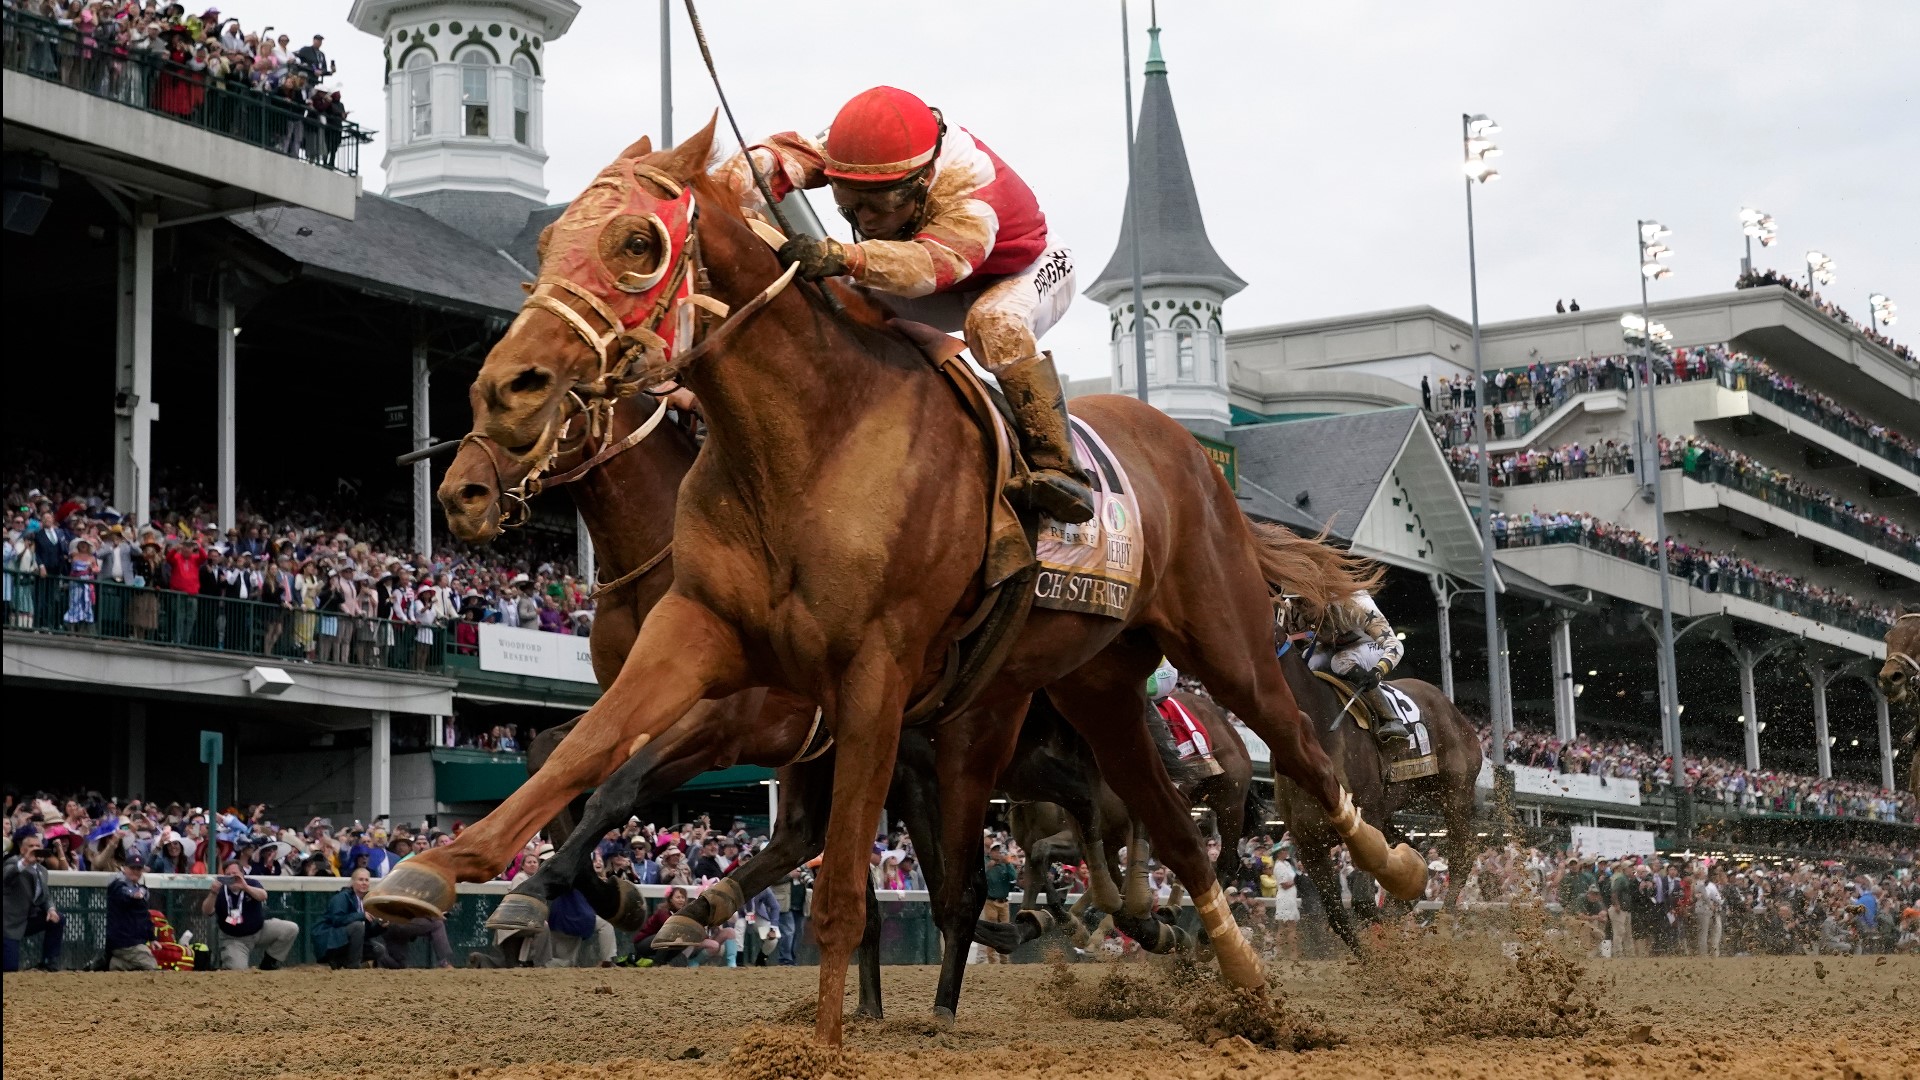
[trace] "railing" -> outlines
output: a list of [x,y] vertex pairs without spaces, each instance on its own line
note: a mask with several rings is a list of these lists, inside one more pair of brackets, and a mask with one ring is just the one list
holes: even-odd
[[1911,452],[1889,440],[1831,413],[1799,393],[1775,385],[1764,374],[1722,369],[1719,380],[1730,389],[1746,390],[1797,416],[1815,423],[1828,432],[1914,473],[1920,474],[1920,453]]
[[6,630],[174,647],[275,660],[394,671],[441,672],[447,634],[444,628],[228,597],[190,594],[152,586],[10,571],[3,575]]
[[[1800,517],[1843,533],[1853,538],[1911,561],[1920,562],[1920,540],[1903,541],[1841,512],[1825,501],[1797,492],[1786,486],[1739,470],[1733,463],[1716,459],[1688,474],[1693,479],[1735,490]],[[1672,463],[1663,463],[1662,469],[1681,467]]]
[[[1702,591],[1736,596],[1870,638],[1882,638],[1891,627],[1891,623],[1869,614],[1823,601],[1794,590],[1752,577],[1733,568],[1725,569],[1685,551],[1669,550],[1669,573]],[[1644,549],[1638,536],[1602,535],[1588,531],[1579,524],[1549,525],[1495,521],[1495,546],[1502,549],[1567,544],[1575,544],[1656,570],[1658,553]]]
[[[1786,485],[1740,470],[1736,465],[1715,455],[1704,465],[1685,473],[1691,479],[1728,488],[1906,559],[1920,563],[1920,539],[1903,540],[1845,514],[1826,501],[1796,491]],[[1630,446],[1576,460],[1554,460],[1537,451],[1510,470],[1503,467],[1526,452],[1495,456],[1489,476],[1496,489],[1633,473]],[[1449,466],[1456,479],[1463,484],[1478,483],[1478,456],[1458,457],[1449,454]],[[1682,464],[1669,458],[1661,462],[1661,470],[1684,469]]]
[[4,63],[6,68],[299,159],[322,168],[352,176],[358,174],[358,150],[371,134],[350,122],[322,115],[302,101],[265,93],[238,79],[219,77],[128,46],[114,20],[106,20],[92,35],[8,8],[4,13]]

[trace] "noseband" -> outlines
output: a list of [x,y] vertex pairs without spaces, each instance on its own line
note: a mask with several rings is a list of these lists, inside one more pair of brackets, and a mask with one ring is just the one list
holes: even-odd
[[[637,161],[627,161],[630,178],[650,180],[676,200],[687,199],[686,234],[670,275],[662,268],[638,282],[623,274],[615,288],[639,292],[665,280],[649,311],[631,326],[591,289],[560,274],[545,274],[528,285],[520,319],[538,310],[559,318],[584,342],[597,360],[595,377],[574,382],[526,455],[516,455],[479,431],[470,431],[461,441],[478,443],[494,469],[501,528],[523,526],[530,517],[530,500],[544,490],[574,482],[612,458],[644,441],[660,424],[668,411],[663,402],[635,431],[612,443],[613,413],[619,400],[641,392],[658,397],[665,393],[645,388],[670,381],[784,291],[794,278],[798,264],[789,266],[777,279],[737,310],[700,290],[709,280],[698,242],[699,204],[693,192],[670,175]],[[583,451],[589,441],[604,444],[572,469],[548,477],[573,437]],[[671,544],[634,571],[595,588],[596,597],[639,578],[659,565],[671,551]],[[503,462],[531,466],[521,481],[509,488],[505,483]],[[776,249],[786,238],[754,221],[755,233]],[[669,313],[676,318],[671,342],[659,332]],[[605,328],[598,330],[569,300],[580,302]],[[701,313],[722,320],[701,335]],[[672,238],[657,216],[650,217],[659,235]],[[584,428],[575,435],[574,423],[584,417]]]

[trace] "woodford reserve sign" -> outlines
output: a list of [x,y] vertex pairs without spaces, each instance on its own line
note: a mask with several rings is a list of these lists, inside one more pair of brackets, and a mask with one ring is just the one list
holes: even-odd
[[1237,448],[1231,444],[1195,434],[1195,437],[1209,458],[1223,474],[1231,489],[1237,492],[1238,485],[1237,468]]

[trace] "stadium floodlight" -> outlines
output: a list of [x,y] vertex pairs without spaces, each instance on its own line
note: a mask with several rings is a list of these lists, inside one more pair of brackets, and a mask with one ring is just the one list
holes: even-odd
[[1671,276],[1672,270],[1660,261],[1673,253],[1671,248],[1658,242],[1671,234],[1671,230],[1656,221],[1642,221],[1638,223],[1640,238],[1641,270],[1644,280],[1659,280]]
[[[1499,579],[1495,571],[1490,461],[1487,444],[1488,425],[1476,422],[1472,426],[1478,437],[1479,505],[1483,510],[1478,516],[1481,547],[1482,590],[1488,674],[1487,700],[1492,737],[1491,756],[1496,775],[1507,767],[1505,747],[1512,720],[1510,693],[1500,677],[1502,665],[1495,660],[1502,655],[1502,635],[1499,617]],[[1461,114],[1469,263],[1472,355],[1475,387],[1486,385],[1478,302],[1477,263],[1474,223],[1474,188],[1500,177],[1488,160],[1500,152],[1489,137],[1502,130],[1487,114]]]
[[1806,257],[1809,274],[1809,288],[1833,284],[1838,264],[1829,256],[1819,252],[1810,250]]
[[1881,326],[1892,326],[1897,320],[1897,306],[1885,294],[1874,293],[1869,296],[1871,328],[1877,332]]
[[1491,166],[1488,159],[1501,155],[1501,150],[1488,136],[1499,132],[1501,128],[1484,114],[1475,114],[1470,116],[1463,116],[1464,172],[1471,181],[1483,184],[1498,179],[1501,174]]
[[1751,208],[1743,208],[1738,212],[1743,233],[1747,239],[1747,269],[1751,271],[1751,254],[1752,242],[1757,239],[1763,247],[1769,247],[1777,243],[1777,230],[1774,218],[1766,212]]

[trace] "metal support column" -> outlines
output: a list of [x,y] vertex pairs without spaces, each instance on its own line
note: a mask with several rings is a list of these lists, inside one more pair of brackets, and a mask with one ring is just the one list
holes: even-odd
[[1891,738],[1889,701],[1872,677],[1867,680],[1872,691],[1875,703],[1878,740],[1881,768],[1881,788],[1890,791],[1895,790],[1895,750]]
[[147,719],[146,701],[139,699],[128,699],[127,705],[126,749],[128,765],[126,779],[125,798],[146,798]]
[[236,406],[236,352],[237,346],[235,306],[230,292],[231,284],[225,272],[216,275],[215,323],[216,375],[216,479],[217,521],[223,535],[236,524],[236,468],[237,454],[235,438]]
[[370,803],[369,822],[391,814],[391,761],[392,725],[390,711],[373,709],[370,713],[371,723],[370,774]]
[[[433,506],[431,460],[424,458],[413,463],[412,489],[412,544],[414,553],[432,557],[431,527]],[[411,417],[413,449],[422,451],[431,443],[428,354],[425,342],[417,342],[413,348],[411,377],[412,393]]]
[[1454,681],[1450,616],[1452,588],[1444,574],[1432,574],[1428,576],[1436,599],[1439,642],[1441,685],[1444,695],[1451,701],[1454,696]]
[[1760,767],[1759,735],[1760,731],[1754,675],[1754,669],[1759,657],[1751,651],[1742,649],[1734,651],[1739,668],[1746,765],[1748,771],[1758,771]]
[[1570,629],[1573,613],[1558,609],[1554,615],[1554,625],[1551,638],[1552,668],[1554,683],[1555,724],[1556,738],[1563,743],[1572,742],[1576,736],[1575,690]]
[[768,834],[770,837],[778,816],[779,790],[779,783],[778,779],[766,780],[768,800]]
[[116,336],[117,365],[115,402],[114,504],[136,524],[150,520],[151,449],[151,424],[159,418],[158,406],[153,402],[152,373],[154,242],[157,215],[148,208],[138,208],[120,234]]
[[1495,729],[1503,735],[1513,730],[1514,722],[1513,702],[1511,682],[1511,665],[1510,648],[1507,628],[1502,620],[1498,626],[1497,671],[1497,714],[1500,725]]
[[1829,733],[1827,701],[1827,688],[1833,676],[1832,670],[1824,663],[1809,661],[1804,664],[1804,669],[1812,685],[1813,697],[1813,711],[1818,769],[1818,775],[1822,780],[1831,778],[1831,739]]
[[584,518],[576,512],[576,558],[578,579],[583,589],[591,591],[598,579],[595,553],[590,533]]

